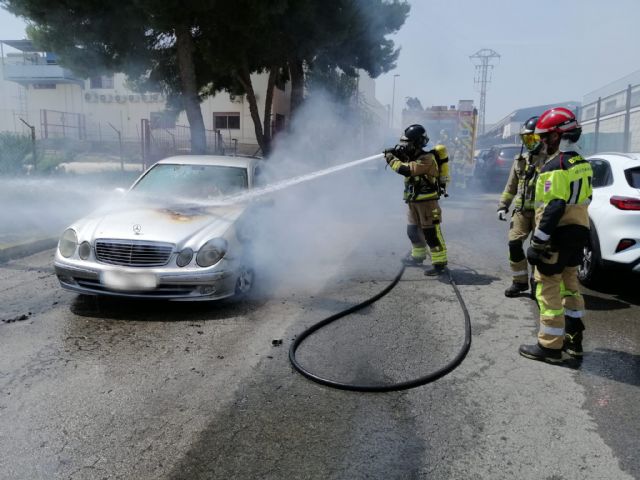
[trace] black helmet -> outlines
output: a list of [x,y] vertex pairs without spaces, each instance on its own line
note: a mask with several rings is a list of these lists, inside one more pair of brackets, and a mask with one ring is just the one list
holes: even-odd
[[527,149],[527,150],[533,154],[537,154],[541,150],[542,146],[539,134],[534,133],[539,116],[533,116],[526,121],[522,126],[520,132],[520,136],[524,145]]
[[413,124],[406,128],[403,135],[402,139],[411,143],[421,148],[427,145],[429,139],[426,132],[425,128],[421,125],[417,124]]
[[534,116],[530,118],[522,125],[520,132],[520,135],[529,134],[531,134],[535,132],[535,130],[536,124],[539,118],[539,116]]

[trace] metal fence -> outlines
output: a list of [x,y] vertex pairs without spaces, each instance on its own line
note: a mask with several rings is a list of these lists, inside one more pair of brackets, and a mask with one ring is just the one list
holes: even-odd
[[610,93],[603,97],[591,98],[582,108],[581,120],[583,131],[580,143],[586,154],[605,151],[632,152],[640,152],[640,83],[636,84],[629,84],[622,90]]
[[[169,128],[158,127],[153,129],[153,123],[146,119],[142,119],[133,137],[109,122],[86,121],[84,115],[42,109],[41,116],[42,138],[36,142],[40,158],[46,157],[55,160],[68,162],[81,161],[117,161],[121,163],[135,163],[148,167],[160,159],[175,155],[191,154],[191,130],[189,126],[181,125],[174,125]],[[233,138],[226,132],[219,130],[205,130],[206,146],[204,153],[222,155],[260,155],[260,148],[254,143],[242,143]]]

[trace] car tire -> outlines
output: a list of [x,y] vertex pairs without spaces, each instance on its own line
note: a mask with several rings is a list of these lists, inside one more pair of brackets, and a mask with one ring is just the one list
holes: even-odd
[[239,270],[238,275],[236,282],[235,289],[235,296],[245,296],[249,294],[253,287],[255,279],[255,275],[254,270],[245,266],[241,266]]
[[581,283],[588,287],[593,287],[602,282],[602,262],[598,235],[592,223],[591,225],[589,240],[583,251],[583,257],[582,262],[578,268],[578,277]]

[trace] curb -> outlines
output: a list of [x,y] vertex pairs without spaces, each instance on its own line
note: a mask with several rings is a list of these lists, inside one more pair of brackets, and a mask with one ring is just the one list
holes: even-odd
[[57,244],[58,238],[46,238],[38,240],[0,249],[0,263],[5,263],[9,261],[21,258],[55,247]]

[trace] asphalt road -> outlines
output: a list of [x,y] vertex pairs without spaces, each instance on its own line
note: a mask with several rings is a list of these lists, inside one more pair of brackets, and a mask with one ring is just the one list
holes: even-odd
[[[173,304],[79,297],[59,289],[51,268],[52,250],[0,266],[0,478],[13,479],[291,479],[617,479],[640,478],[640,300],[636,280],[618,279],[602,291],[584,291],[588,309],[584,362],[561,367],[526,360],[517,354],[518,344],[534,342],[537,325],[535,305],[529,298],[507,299],[502,295],[510,280],[506,258],[506,225],[495,220],[496,195],[453,196],[443,202],[452,273],[471,311],[474,338],[470,353],[460,368],[434,384],[399,393],[369,394],[336,391],[311,383],[292,370],[286,352],[294,336],[306,326],[377,292],[397,273],[399,257],[407,251],[402,205],[395,190],[391,201],[363,217],[339,215],[340,228],[328,228],[318,219],[318,242],[287,264],[287,248],[277,255],[282,268],[266,275],[250,299],[209,304]],[[436,369],[453,356],[463,339],[463,316],[450,285],[410,268],[396,289],[379,303],[320,332],[302,345],[300,361],[319,373],[344,381],[388,382],[408,379]]]

